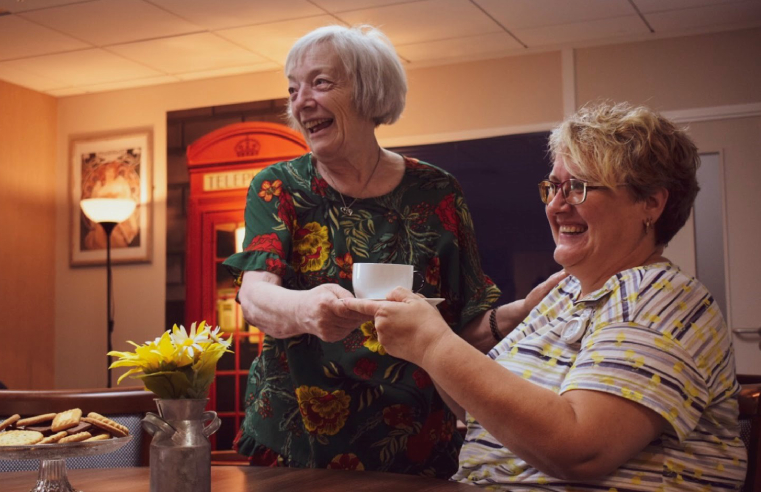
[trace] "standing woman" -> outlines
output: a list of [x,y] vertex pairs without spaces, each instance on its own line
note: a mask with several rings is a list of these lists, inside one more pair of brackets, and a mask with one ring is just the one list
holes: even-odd
[[[403,68],[387,38],[378,29],[331,26],[318,29],[298,40],[287,57],[285,71],[288,79],[289,113],[293,125],[303,133],[312,152],[291,161],[277,163],[261,171],[252,181],[247,198],[245,249],[224,262],[237,274],[243,274],[238,297],[246,320],[266,333],[262,355],[252,365],[246,399],[246,417],[236,442],[238,452],[251,456],[254,464],[375,470],[448,477],[457,469],[457,457],[462,438],[455,430],[455,418],[435,390],[425,370],[389,355],[378,342],[371,316],[357,314],[344,306],[340,299],[350,297],[353,262],[401,263],[414,265],[424,281],[420,294],[447,299],[440,307],[449,327],[485,352],[502,334],[491,331],[486,313],[501,293],[481,269],[471,218],[458,183],[450,174],[430,165],[383,149],[376,140],[375,128],[397,121],[405,105],[406,80]],[[525,300],[502,306],[494,317],[504,331],[517,324],[529,311]],[[548,288],[541,286],[530,298],[540,299]]]

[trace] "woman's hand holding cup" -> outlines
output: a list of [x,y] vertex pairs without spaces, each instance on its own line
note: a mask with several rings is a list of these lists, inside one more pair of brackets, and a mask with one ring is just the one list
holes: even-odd
[[379,341],[389,354],[409,361],[422,366],[427,351],[433,347],[443,337],[453,333],[441,316],[436,308],[432,307],[421,297],[410,290],[399,287],[388,293],[386,301],[346,298],[341,301],[352,311],[374,317],[374,322]]
[[351,310],[341,301],[346,298],[353,299],[352,293],[336,284],[327,283],[306,291],[299,292],[304,297],[299,303],[297,316],[301,319],[306,332],[316,336],[325,342],[335,342],[343,339],[360,325],[373,317]]

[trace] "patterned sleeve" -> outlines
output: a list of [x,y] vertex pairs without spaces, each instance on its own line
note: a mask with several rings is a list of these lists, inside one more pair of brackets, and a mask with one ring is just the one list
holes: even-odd
[[274,167],[270,166],[257,174],[250,184],[246,199],[245,220],[246,225],[243,251],[230,256],[224,263],[235,275],[245,271],[267,271],[282,277],[288,272],[292,237],[290,232],[295,223],[295,211],[291,195],[284,185]]
[[490,308],[497,300],[501,294],[500,290],[484,272],[482,268],[472,218],[459,183],[452,177],[453,192],[445,197],[436,207],[436,213],[440,218],[444,234],[451,233],[452,237],[448,247],[452,247],[456,250],[449,255],[440,251],[443,290],[444,297],[452,300],[454,305],[441,310],[447,319],[447,313],[459,313],[459,319],[455,316],[454,328],[457,333],[473,319]]
[[[583,389],[607,392],[639,403],[656,412],[668,421],[681,441],[696,427],[702,413],[713,397],[708,381],[711,370],[718,374],[722,373],[722,360],[729,360],[723,343],[717,343],[721,333],[727,330],[720,313],[705,287],[680,273],[657,279],[643,279],[639,292],[628,296],[628,300],[614,295],[594,315],[590,329],[584,339],[578,356],[560,391]],[[620,310],[617,322],[595,324],[594,319],[610,314],[610,310]],[[712,364],[717,364],[713,369],[706,369]]]

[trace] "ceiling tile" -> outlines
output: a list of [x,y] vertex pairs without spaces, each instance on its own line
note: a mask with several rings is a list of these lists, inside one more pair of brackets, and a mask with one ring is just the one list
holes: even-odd
[[40,9],[63,5],[76,3],[76,0],[0,0],[0,10],[6,10],[14,13]]
[[159,76],[157,77],[150,77],[125,81],[88,85],[79,85],[81,86],[46,91],[48,94],[56,96],[64,96],[80,94],[93,93],[134,88],[179,82],[177,78],[172,76]]
[[527,29],[516,29],[511,31],[524,43],[530,48],[557,46],[565,44],[570,45],[581,42],[599,42],[615,40],[615,38],[639,35],[646,35],[651,32],[637,15],[628,16],[574,23],[557,25]]
[[99,46],[177,35],[200,31],[199,27],[161,9],[141,0],[98,0],[60,7],[24,13],[22,17]]
[[324,14],[323,10],[305,0],[287,0],[286,2],[269,0],[227,0],[221,1],[199,0],[150,0],[155,4],[188,20],[207,29],[218,29],[266,23]]
[[198,33],[189,35],[111,46],[109,50],[135,61],[170,74],[213,69],[236,66],[253,65],[267,60],[211,33]]
[[483,8],[506,28],[509,30],[539,27],[601,19],[630,15],[636,15],[636,12],[626,0],[511,0],[475,0],[475,2]]
[[508,34],[503,32],[421,43],[402,45],[397,45],[396,49],[401,57],[412,62],[429,62],[439,60],[463,60],[475,57],[481,57],[491,54],[505,54],[509,52],[525,51],[526,50]]
[[399,4],[377,8],[359,10],[342,13],[338,17],[350,24],[368,24],[379,27],[391,40],[394,44],[406,44],[447,39],[503,31],[496,23],[468,0],[428,0],[417,2]]
[[[712,28],[753,25],[761,25],[761,2],[756,1],[720,6],[716,5],[662,12],[649,13],[645,17],[657,33],[677,31],[702,30]],[[756,46],[756,50],[761,52],[761,47]]]
[[[311,2],[331,13],[334,13],[346,11],[364,9],[395,4],[405,3],[405,0],[315,0]],[[407,3],[420,0],[406,0]]]
[[232,29],[220,30],[217,34],[266,57],[272,61],[284,65],[285,59],[292,45],[302,36],[319,27],[338,23],[332,16],[318,16],[307,18]]
[[221,69],[175,74],[181,80],[193,80],[211,78],[235,75],[247,73],[270,71],[282,70],[282,68],[279,64],[272,62],[265,62],[259,64],[225,68]]
[[674,10],[720,4],[733,3],[737,3],[745,0],[633,0],[633,2],[642,13],[656,12]]
[[62,82],[66,85],[87,85],[127,80],[159,75],[159,73],[146,67],[100,49],[91,49],[80,51],[43,56],[6,62],[11,67]]
[[65,87],[67,84],[61,82],[56,80],[34,74],[17,68],[13,66],[14,62],[0,62],[0,79],[5,81],[31,89],[44,92],[50,89]]
[[33,23],[16,15],[0,16],[0,60],[7,60],[56,52],[62,52],[88,48],[92,46],[83,42]]

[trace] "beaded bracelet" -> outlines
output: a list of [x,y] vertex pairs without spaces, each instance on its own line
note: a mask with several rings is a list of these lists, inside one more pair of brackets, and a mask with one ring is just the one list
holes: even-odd
[[503,338],[499,332],[496,318],[497,314],[497,308],[493,308],[491,312],[489,322],[491,333],[495,340],[499,342]]

